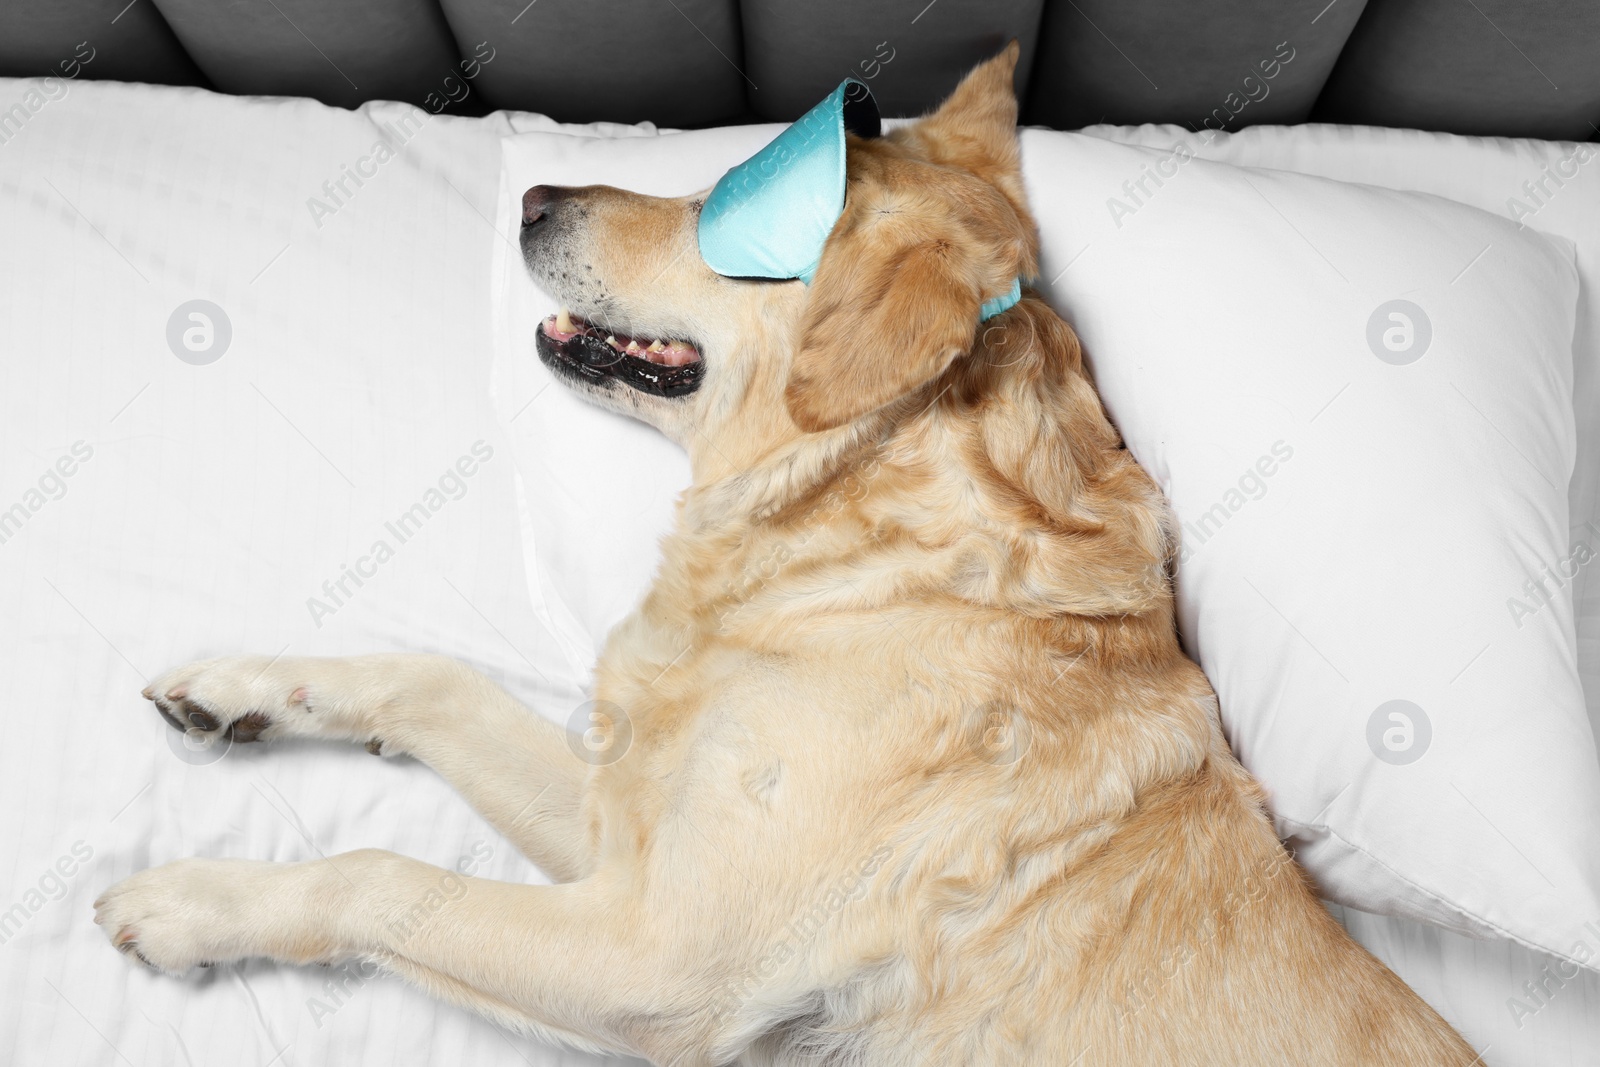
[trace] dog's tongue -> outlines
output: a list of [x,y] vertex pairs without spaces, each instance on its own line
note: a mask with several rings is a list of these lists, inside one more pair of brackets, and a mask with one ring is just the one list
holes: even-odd
[[[699,361],[701,357],[698,351],[687,343],[617,334],[606,334],[604,342],[619,352],[665,366],[682,366]],[[542,325],[544,332],[557,341],[565,342],[580,334],[598,337],[600,332],[583,321],[572,316],[563,307],[557,314],[546,319]]]

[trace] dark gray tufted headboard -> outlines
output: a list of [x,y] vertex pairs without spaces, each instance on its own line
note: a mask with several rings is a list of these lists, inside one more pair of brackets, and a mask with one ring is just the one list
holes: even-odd
[[87,41],[94,54],[80,76],[213,87],[224,92],[310,96],[345,107],[384,97],[467,114],[502,108],[538,111],[563,120],[653,121],[666,127],[794,118],[849,73],[869,80],[886,114],[916,114],[941,98],[967,68],[1014,36],[1023,40],[1024,121],[1065,129],[1103,122],[1238,126],[1313,120],[1413,127],[1467,133],[1587,140],[1600,135],[1600,0],[878,0],[219,0],[6,0],[0,8],[0,75],[58,74]]

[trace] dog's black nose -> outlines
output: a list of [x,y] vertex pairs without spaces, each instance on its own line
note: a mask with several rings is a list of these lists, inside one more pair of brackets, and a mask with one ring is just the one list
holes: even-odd
[[546,213],[554,202],[562,197],[569,190],[559,187],[540,185],[529,188],[525,193],[522,201],[523,207],[522,226],[529,226],[539,221]]

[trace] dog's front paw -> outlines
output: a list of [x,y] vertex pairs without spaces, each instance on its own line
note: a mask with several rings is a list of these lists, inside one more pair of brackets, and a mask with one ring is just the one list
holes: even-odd
[[268,740],[300,732],[299,723],[313,712],[307,687],[285,684],[279,677],[278,662],[265,657],[237,656],[198,662],[171,670],[143,690],[143,697],[152,701],[167,723],[203,744],[225,737],[239,743]]
[[259,909],[264,902],[250,898],[255,869],[264,865],[249,861],[184,859],[134,874],[110,888],[95,901],[95,922],[104,927],[115,948],[157,970],[176,975],[195,967],[236,960],[250,954],[247,939],[251,909]]

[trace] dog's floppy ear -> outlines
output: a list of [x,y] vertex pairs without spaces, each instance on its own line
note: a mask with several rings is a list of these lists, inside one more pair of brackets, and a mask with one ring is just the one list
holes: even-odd
[[792,362],[784,399],[795,423],[808,433],[834,428],[890,403],[937,376],[974,344],[980,303],[976,280],[968,277],[957,251],[936,227],[923,232],[920,240],[895,240],[890,232],[913,229],[890,220],[864,226],[851,220],[833,233],[816,273],[803,322],[800,345]]
[[[809,433],[836,427],[886,405],[939,375],[975,343],[981,299],[1002,293],[1015,276],[1032,273],[1036,252],[1026,214],[1016,130],[1017,103],[1013,82],[1020,46],[1016,41],[969,73],[937,112],[886,137],[913,148],[921,159],[972,175],[1004,196],[975,194],[970,186],[947,185],[944,199],[921,187],[922,173],[895,174],[897,163],[864,150],[849,153],[852,202],[829,238],[812,283],[799,348],[792,363],[785,398],[794,422]],[[1017,237],[997,249],[993,238],[1016,230]]]
[[[870,152],[870,142],[849,154],[851,202],[830,236],[812,283],[799,346],[791,366],[785,399],[794,422],[809,433],[836,427],[891,403],[939,375],[975,343],[981,300],[1003,293],[1015,277],[1033,272],[1035,251],[1024,204],[1016,130],[1017,104],[1013,83],[1020,48],[1016,41],[969,73],[937,112],[885,138],[914,148],[916,157],[972,176],[925,189],[926,172],[900,171],[896,160]],[[991,187],[986,193],[973,188],[973,177]]]

